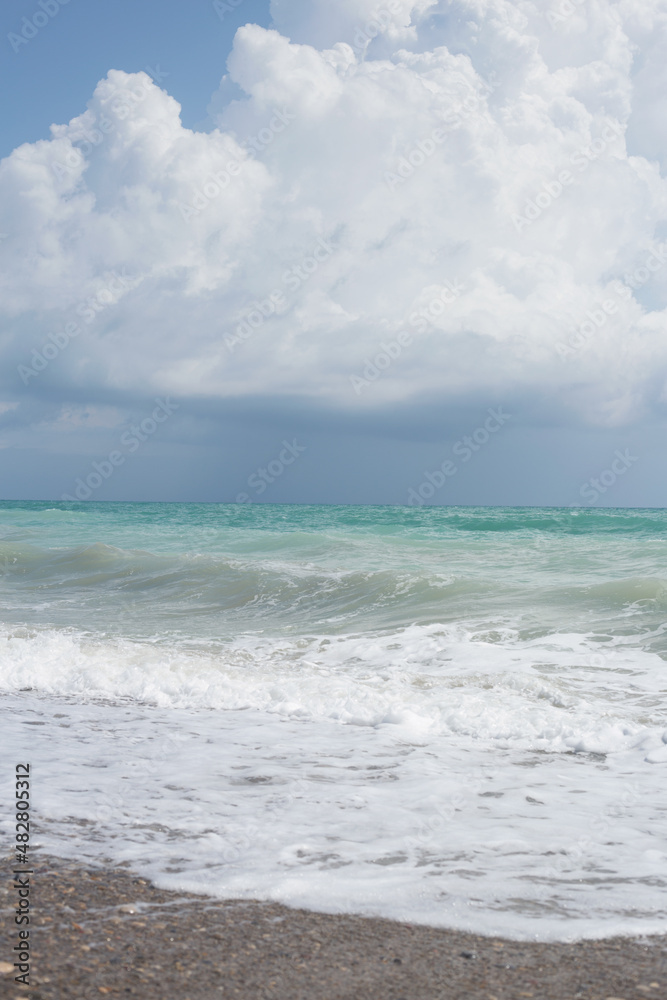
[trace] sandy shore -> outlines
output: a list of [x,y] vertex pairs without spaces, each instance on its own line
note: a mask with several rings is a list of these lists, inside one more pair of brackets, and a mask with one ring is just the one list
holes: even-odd
[[[667,998],[667,936],[640,940],[624,938],[574,944],[521,943],[364,917],[327,915],[256,902],[220,901],[157,889],[138,875],[123,869],[95,868],[36,854],[32,864],[31,989],[14,984],[12,972],[0,976],[0,997],[12,999],[29,995],[34,1000],[57,1000],[61,998],[140,997],[150,1000],[209,1000],[229,997],[243,1000],[381,1000],[539,1000]],[[0,946],[0,963],[8,962],[14,940],[11,861],[5,861],[7,874],[2,886],[3,934]]]

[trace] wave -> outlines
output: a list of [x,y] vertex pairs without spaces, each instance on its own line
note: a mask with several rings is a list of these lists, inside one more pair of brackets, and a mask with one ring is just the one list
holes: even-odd
[[413,626],[387,634],[345,635],[334,638],[318,636],[289,640],[245,635],[225,644],[187,648],[174,643],[100,639],[69,630],[0,628],[0,691],[29,690],[86,701],[136,702],[160,707],[233,711],[253,709],[289,718],[375,727],[392,724],[427,740],[439,734],[558,752],[575,751],[602,753],[635,747],[665,755],[667,718],[660,694],[662,661],[619,642],[608,647],[600,658],[599,647],[585,636],[551,636],[549,642],[523,641],[509,636],[502,645],[471,635],[461,628]]
[[[125,549],[99,542],[74,547],[46,549],[27,542],[0,541],[0,593],[6,613],[12,608],[15,622],[22,607],[29,621],[31,608],[50,609],[46,622],[100,628],[100,616],[125,621],[142,621],[149,630],[164,628],[194,630],[207,626],[209,632],[260,629],[290,631],[366,629],[449,621],[478,621],[488,629],[509,626],[547,631],[570,628],[571,621],[588,619],[590,626],[614,631],[628,614],[661,616],[667,603],[667,579],[649,576],[601,582],[585,581],[574,583],[571,571],[561,582],[516,574],[511,578],[500,563],[470,565],[467,575],[448,567],[446,559],[409,560],[402,551],[393,568],[364,568],[336,567],[333,557],[329,568],[320,561],[282,558],[270,540],[261,550],[235,555],[198,552],[156,553],[141,549]],[[391,563],[390,556],[381,553],[378,563]]]

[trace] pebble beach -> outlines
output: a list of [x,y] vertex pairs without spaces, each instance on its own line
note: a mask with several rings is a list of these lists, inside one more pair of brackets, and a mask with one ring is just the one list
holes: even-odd
[[[219,900],[158,889],[138,873],[125,868],[80,865],[40,853],[33,858],[34,904],[33,953],[30,989],[17,986],[1,964],[0,996],[9,1000],[89,1000],[100,997],[141,997],[147,1000],[389,1000],[569,1000],[663,1000],[667,994],[667,938],[655,936],[558,943],[516,941],[385,920],[345,915],[330,915],[254,901]],[[10,953],[9,886],[2,885],[3,930],[2,957]]]

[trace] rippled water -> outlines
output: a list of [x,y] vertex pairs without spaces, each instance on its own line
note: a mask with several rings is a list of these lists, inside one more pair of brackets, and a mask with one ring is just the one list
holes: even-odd
[[160,882],[219,894],[271,898],[317,908],[379,913],[434,924],[544,938],[665,930],[666,807],[663,789],[667,752],[666,671],[667,513],[656,510],[350,507],[188,504],[50,504],[0,503],[0,684],[4,731],[12,753],[32,756],[42,841],[52,849],[137,862]]

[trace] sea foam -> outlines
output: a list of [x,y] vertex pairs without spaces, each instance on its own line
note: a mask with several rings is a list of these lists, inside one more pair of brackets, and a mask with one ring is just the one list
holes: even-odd
[[667,517],[664,512],[363,508],[296,508],[222,505],[62,504],[0,504],[0,706],[5,744],[13,759],[32,761],[35,826],[41,844],[56,853],[131,863],[161,884],[226,896],[272,899],[337,912],[358,912],[526,938],[567,938],[665,930],[666,813],[662,804],[667,748],[665,693]]

